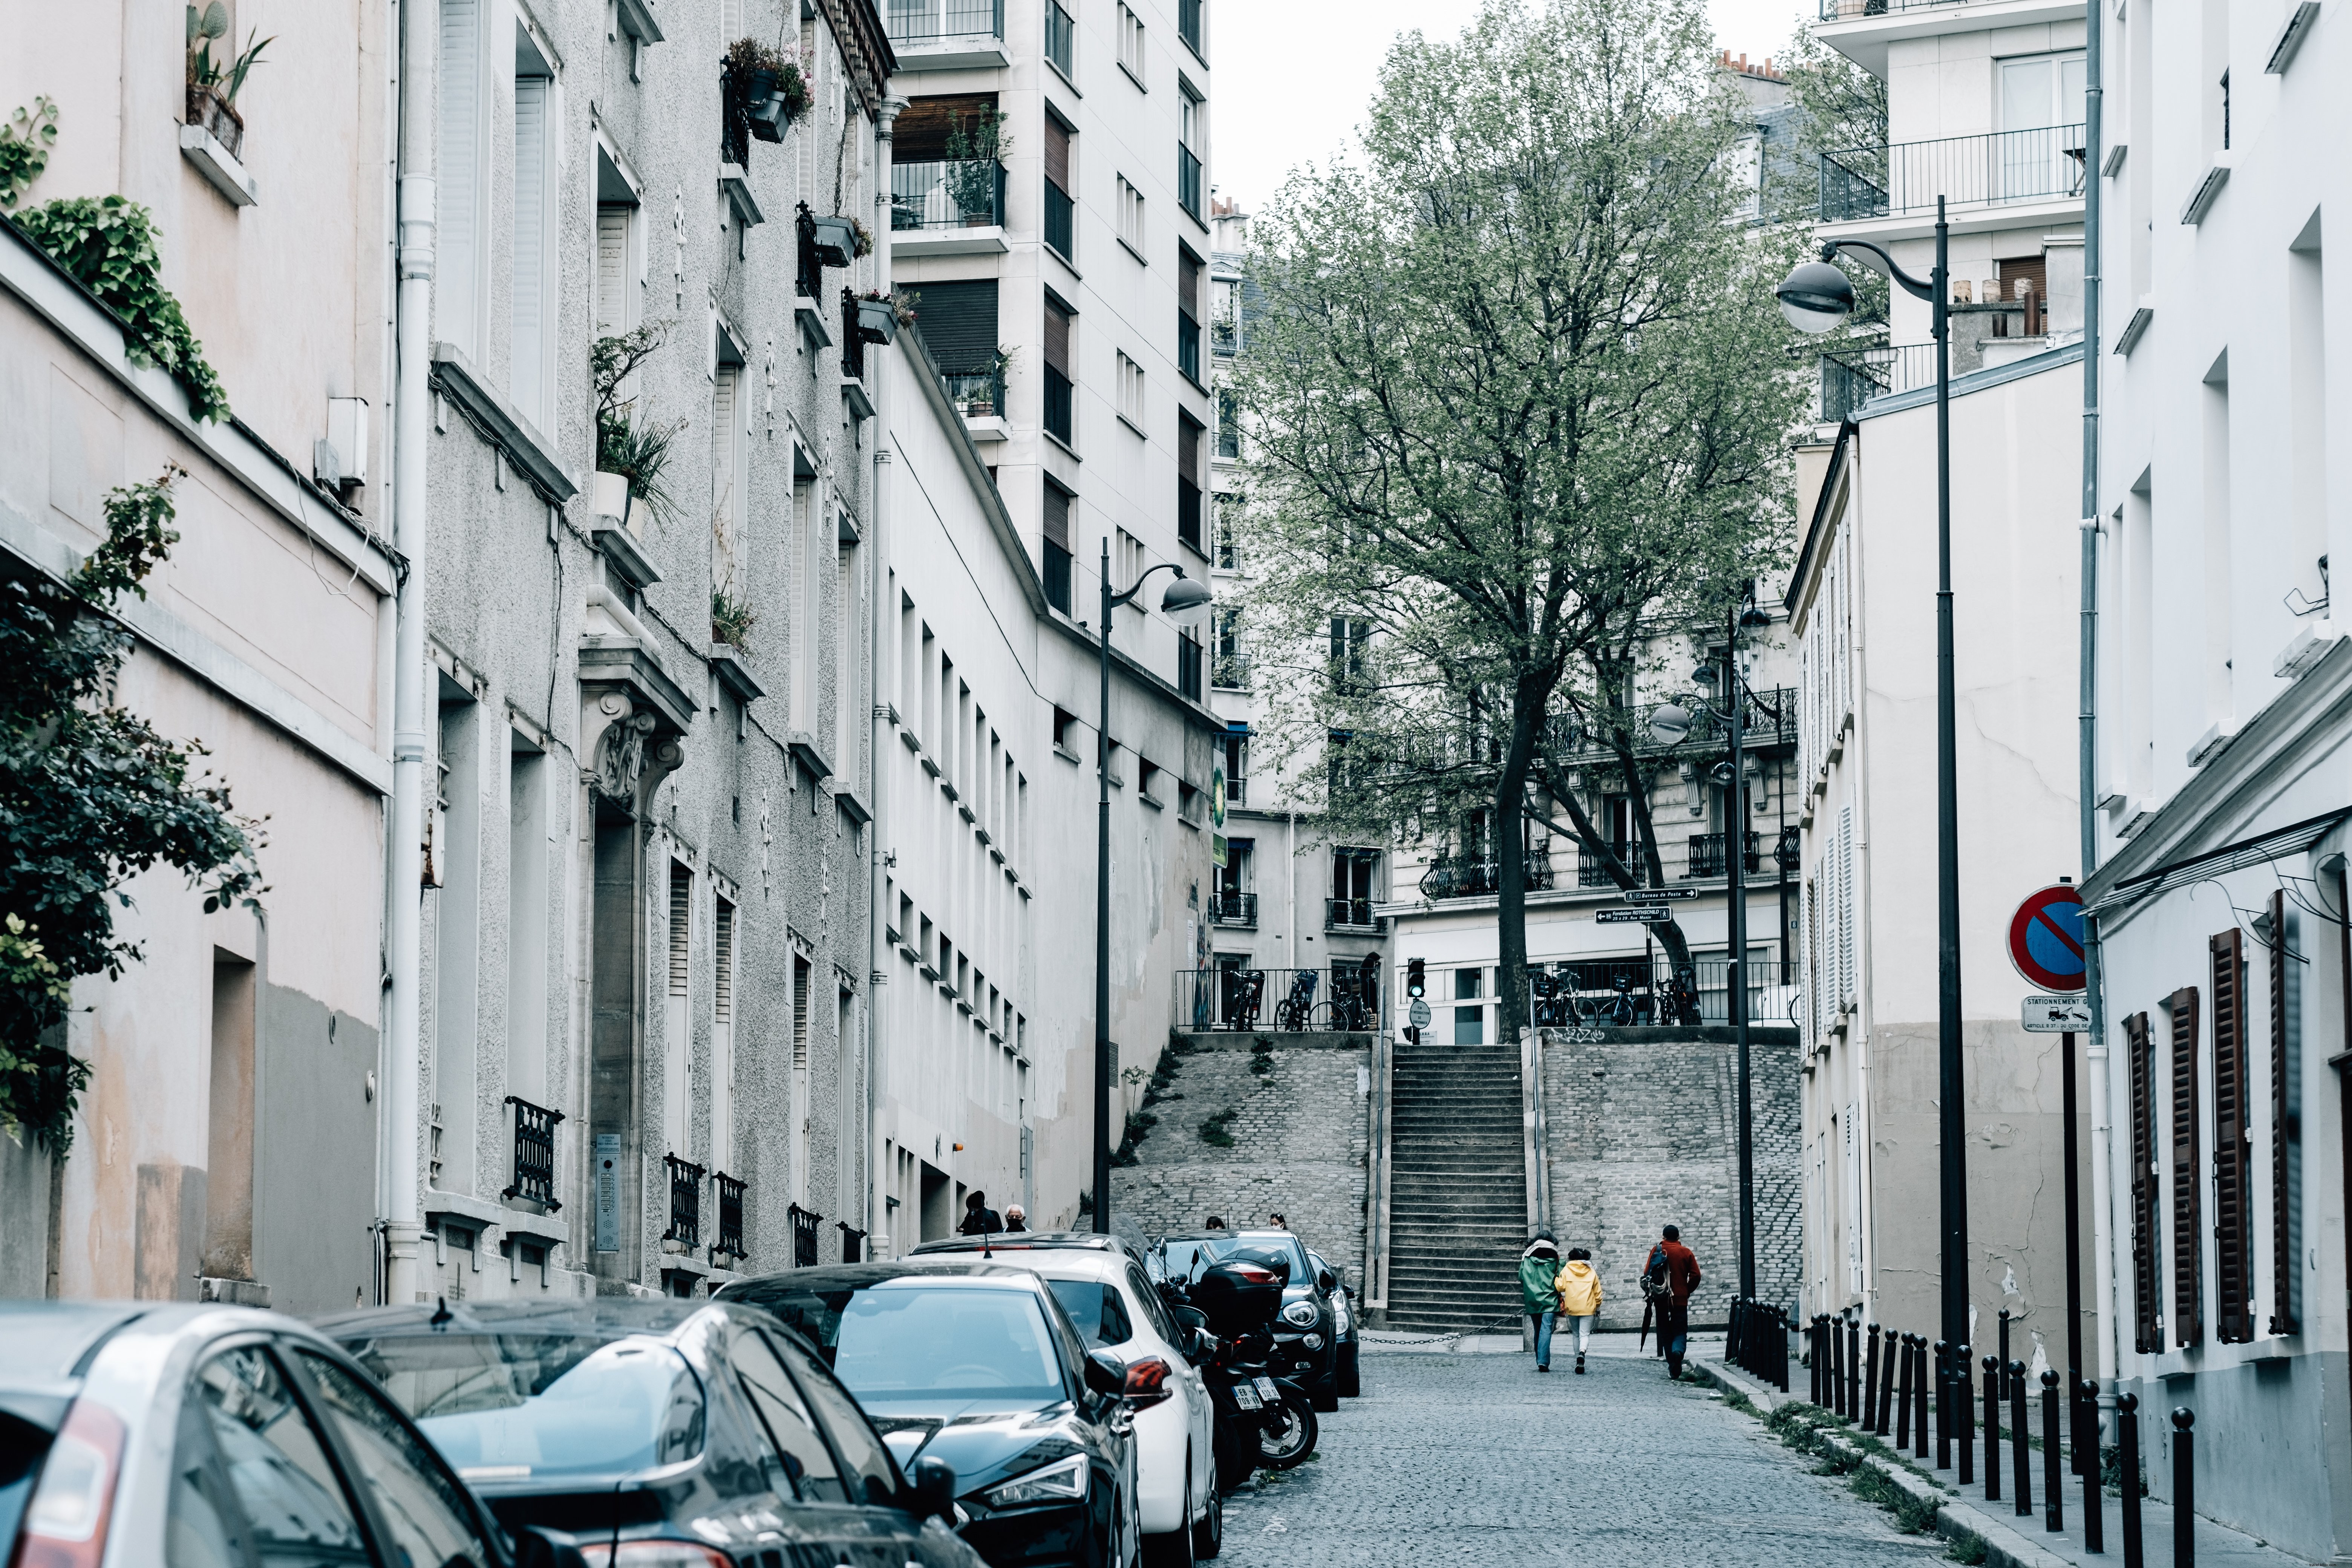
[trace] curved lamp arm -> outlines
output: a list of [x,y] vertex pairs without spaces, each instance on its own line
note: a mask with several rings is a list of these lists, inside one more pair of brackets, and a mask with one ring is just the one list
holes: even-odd
[[1885,249],[1874,243],[1854,238],[1826,241],[1821,247],[1821,260],[1832,262],[1843,249],[1865,251],[1877,258],[1889,277],[1916,297],[1934,303],[1937,291],[1931,280],[1921,280],[1908,273],[1897,264]]
[[1160,563],[1148,567],[1129,589],[1111,596],[1109,603],[1114,607],[1127,605],[1135,599],[1151,574],[1161,570],[1171,570],[1180,578],[1185,575],[1182,567],[1173,563]]

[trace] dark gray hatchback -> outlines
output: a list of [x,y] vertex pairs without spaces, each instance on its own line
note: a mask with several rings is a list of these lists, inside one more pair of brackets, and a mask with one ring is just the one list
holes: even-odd
[[800,1339],[763,1310],[721,1301],[594,1300],[379,1309],[322,1318],[316,1324],[381,1383],[510,1530],[530,1524],[567,1531],[621,1568],[775,1568],[819,1562],[858,1568],[979,1568],[980,1559],[935,1517],[952,1512],[953,1479],[941,1466],[912,1487],[857,1405]]

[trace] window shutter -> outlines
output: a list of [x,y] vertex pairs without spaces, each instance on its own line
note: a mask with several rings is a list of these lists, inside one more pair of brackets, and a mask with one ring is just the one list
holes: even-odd
[[688,996],[689,984],[691,885],[691,873],[672,862],[669,881],[668,966],[668,994],[676,998]]
[[2248,1076],[2242,930],[2234,926],[2210,939],[2213,1014],[2214,1120],[2213,1187],[2217,1251],[2217,1341],[2243,1343],[2253,1339],[2250,1198],[2251,1152],[2247,1100]]
[[627,244],[631,210],[626,205],[604,204],[597,208],[596,331],[600,336],[614,335],[626,331],[626,308]]
[[1070,550],[1070,537],[1068,518],[1070,496],[1050,481],[1044,486],[1043,532],[1045,542],[1058,547],[1066,552]]
[[2126,1018],[2124,1027],[2128,1057],[2131,1168],[2130,1200],[2134,1293],[2135,1352],[2147,1355],[2162,1351],[2157,1255],[2158,1226],[2152,1047],[2147,1016],[2144,1011]]
[[1066,195],[1073,193],[1069,166],[1070,157],[1070,131],[1050,111],[1044,118],[1044,170],[1046,179]]
[[441,0],[438,62],[436,180],[436,335],[478,357],[480,351],[475,333],[478,205],[482,176],[480,117],[481,33],[478,0]]
[[2294,1001],[2289,969],[2287,914],[2284,890],[2273,890],[2271,906],[2271,940],[2269,945],[2272,1176],[2273,1296],[2268,1328],[2273,1334],[2294,1334],[2299,1331],[2296,1225],[2299,1166],[2296,1157],[2300,1131],[2295,1078],[2298,1039],[2291,1037]]
[[734,914],[732,907],[722,900],[717,906],[714,928],[714,963],[715,967],[714,1021],[721,1026],[731,1023],[732,999],[731,995]]
[[510,392],[525,415],[543,425],[547,422],[542,402],[542,355],[545,341],[545,205],[548,190],[548,104],[550,81],[544,77],[518,77],[514,84],[514,137],[513,246],[510,273]]
[[1046,366],[1067,378],[1070,374],[1069,364],[1070,313],[1051,299],[1045,300],[1043,359]]
[[2179,989],[2169,999],[2171,1024],[2171,1124],[2173,1342],[2181,1347],[2203,1342],[2201,1288],[2201,1192],[2205,1173],[2200,1147],[2198,1083],[2200,997],[2194,986]]
[[950,374],[985,371],[992,363],[1000,343],[1000,301],[998,279],[982,279],[921,283],[916,286],[923,336],[940,369]]
[[1178,426],[1179,433],[1179,478],[1197,485],[1200,481],[1200,453],[1202,426],[1180,412]]
[[1196,321],[1201,318],[1200,296],[1202,264],[1199,258],[1188,251],[1180,248],[1178,272],[1180,310]]
[[1840,982],[1839,1001],[1849,1005],[1858,1001],[1858,968],[1856,952],[1857,901],[1853,864],[1853,806],[1841,806],[1839,830],[1840,944],[1838,961]]

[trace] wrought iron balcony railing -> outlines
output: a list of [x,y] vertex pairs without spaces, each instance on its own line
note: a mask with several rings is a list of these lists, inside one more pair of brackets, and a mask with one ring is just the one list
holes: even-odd
[[1342,961],[1325,970],[1307,970],[1221,967],[1182,971],[1174,975],[1174,1026],[1190,1030],[1254,1030],[1363,1032],[1386,1029],[1391,1022],[1378,958],[1367,968],[1364,961]]
[[514,1096],[508,1096],[505,1102],[514,1108],[511,1184],[503,1190],[502,1196],[509,1200],[520,1198],[541,1204],[548,1214],[559,1211],[562,1206],[555,1194],[555,1127],[563,1118],[563,1113],[539,1107]]
[[714,1253],[723,1253],[739,1259],[746,1256],[743,1239],[743,1204],[746,1184],[719,1172],[712,1176],[718,1194],[718,1235],[713,1246]]
[[968,419],[1005,416],[1005,379],[1002,368],[992,368],[973,371],[941,371],[941,382],[950,402]]
[[939,230],[1002,225],[1004,221],[1006,173],[1002,162],[988,160],[947,160],[894,164],[891,171],[891,225],[894,231]]
[[836,1226],[842,1233],[842,1262],[852,1263],[862,1260],[865,1244],[869,1233],[851,1226],[845,1221],[835,1221]]
[[[1619,885],[1610,874],[1605,861],[1601,857],[1587,853],[1580,847],[1578,851],[1578,887],[1582,888],[1606,888]],[[1633,844],[1612,845],[1613,850],[1619,859],[1633,875],[1634,887],[1647,886],[1647,859]]]
[[1909,344],[1865,343],[1845,344],[1822,351],[1820,356],[1822,420],[1826,423],[1841,423],[1872,397],[1911,391],[1935,383],[1934,343]]
[[[1708,710],[1687,710],[1690,725],[1683,740],[1670,744],[1652,739],[1648,721],[1664,702],[1636,704],[1625,717],[1640,756],[1718,752],[1727,744],[1729,726]],[[1793,689],[1780,688],[1749,691],[1743,695],[1743,744],[1749,750],[1795,744],[1797,707]],[[1606,758],[1615,753],[1599,725],[1570,714],[1552,719],[1547,742],[1551,755],[1563,762],[1583,757]]]
[[[1690,835],[1683,879],[1705,879],[1727,878],[1724,834],[1720,834]],[[1763,868],[1762,833],[1751,831],[1747,834],[1743,865],[1744,874],[1755,875]]]
[[1258,896],[1253,892],[1223,892],[1211,895],[1209,912],[1211,924],[1232,927],[1253,929],[1257,925]]
[[793,1204],[788,1209],[793,1233],[794,1268],[814,1267],[818,1261],[818,1232],[821,1215]]
[[885,32],[892,45],[926,44],[960,37],[1003,38],[1003,0],[888,0],[885,21]]
[[1966,5],[1968,0],[1819,0],[1818,19],[1827,22],[1853,20],[1864,17],[1882,16],[1933,8],[1947,11],[1958,11]]
[[1872,147],[1858,147],[1822,155],[1818,217],[1823,223],[1932,214],[1940,196],[1951,209],[2081,197],[2084,190],[2085,128],[2078,123]]
[[[1499,892],[1499,867],[1496,858],[1441,855],[1431,862],[1418,884],[1424,897],[1433,900],[1489,895]],[[1555,884],[1549,847],[1529,851],[1524,863],[1525,889],[1529,891],[1551,890]]]
[[862,382],[865,376],[866,339],[859,328],[857,298],[851,289],[845,286],[841,293],[842,373],[845,377]]
[[670,1224],[662,1239],[679,1243],[683,1249],[693,1249],[700,1245],[701,1216],[700,1194],[706,1168],[668,1153],[665,1157],[669,1190]]
[[1377,931],[1384,929],[1385,921],[1373,913],[1374,900],[1367,898],[1333,898],[1326,900],[1326,931]]
[[[1211,686],[1218,689],[1243,691],[1251,690],[1252,663],[1249,656],[1238,653],[1222,653],[1213,657]],[[1230,780],[1227,798],[1233,803]]]

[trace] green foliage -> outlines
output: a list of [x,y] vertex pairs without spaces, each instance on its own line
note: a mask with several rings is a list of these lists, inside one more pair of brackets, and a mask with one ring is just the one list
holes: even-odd
[[1239,1115],[1238,1108],[1229,1107],[1206,1118],[1198,1131],[1202,1142],[1220,1148],[1232,1148],[1237,1143],[1230,1131],[1231,1124]]
[[[1553,719],[1580,714],[1624,688],[1664,627],[1717,620],[1744,584],[1786,557],[1790,489],[1786,447],[1805,395],[1771,290],[1803,251],[1797,236],[1736,221],[1747,200],[1727,153],[1751,129],[1717,89],[1712,43],[1698,0],[1488,0],[1458,42],[1405,34],[1391,50],[1363,138],[1364,159],[1297,173],[1254,224],[1250,273],[1265,293],[1236,374],[1256,458],[1242,540],[1258,576],[1239,596],[1254,639],[1272,769],[1292,773],[1331,841],[1367,845],[1454,839],[1516,846]],[[1498,916],[1506,1020],[1524,1017],[1524,886],[1507,877]]]
[[71,577],[62,582],[19,568],[0,586],[0,1127],[15,1137],[26,1131],[58,1155],[71,1145],[71,1118],[89,1069],[68,1052],[62,1035],[73,977],[120,974],[142,956],[138,946],[114,935],[113,909],[131,904],[121,885],[152,866],[171,865],[204,889],[206,912],[237,904],[257,909],[262,891],[254,826],[235,817],[226,784],[191,769],[205,747],[171,741],[114,700],[115,679],[132,641],[109,611],[125,592],[144,597],[143,582],[177,542],[171,487],[181,472],[170,468],[158,482],[119,487],[105,498],[108,535]]
[[119,317],[126,331],[126,350],[135,363],[157,365],[175,379],[189,398],[191,416],[199,421],[225,421],[231,416],[226,395],[173,295],[163,287],[156,229],[147,209],[116,194],[99,197],[63,198],[17,214],[16,226]]
[[739,649],[748,647],[748,636],[758,620],[757,613],[748,602],[733,595],[724,586],[714,589],[710,606],[711,632],[713,640]]
[[1259,1034],[1252,1038],[1250,1070],[1262,1078],[1270,1077],[1274,1069],[1271,1038]]
[[1856,1470],[1850,1484],[1854,1494],[1893,1513],[1897,1530],[1908,1534],[1921,1533],[1933,1528],[1938,1507],[1931,1500],[1915,1496],[1875,1468],[1864,1465]]
[[1125,1121],[1122,1141],[1111,1157],[1111,1164],[1123,1167],[1130,1167],[1140,1163],[1137,1147],[1158,1124],[1159,1119],[1146,1110],[1128,1112]]
[[1010,116],[992,107],[968,117],[960,113],[953,117],[943,152],[949,166],[945,177],[948,192],[963,215],[993,214],[999,178],[996,164],[1013,148],[1013,138],[1003,130]]
[[222,0],[215,0],[201,12],[193,3],[185,8],[189,52],[187,79],[190,87],[211,91],[225,103],[233,105],[249,73],[274,37],[256,40],[257,28],[249,32],[247,48],[237,54],[215,58],[212,52],[213,43],[229,34],[228,16]]
[[[1791,165],[1772,164],[1765,197],[1770,210],[1792,219],[1811,222],[1819,212],[1821,160],[1833,153],[1842,166],[1885,190],[1887,179],[1888,100],[1886,83],[1821,40],[1810,22],[1801,22],[1781,61],[1799,115],[1795,136],[1797,157]],[[1852,268],[1858,297],[1854,322],[1882,326],[1887,320],[1889,281],[1873,268]]]
[[13,209],[27,186],[44,172],[58,137],[58,107],[52,100],[40,95],[30,110],[19,105],[6,125],[0,127],[0,208]]
[[773,73],[785,101],[784,124],[789,125],[805,111],[813,99],[807,82],[795,59],[750,36],[734,40],[723,58],[724,71],[738,89],[738,100],[748,112],[748,89],[751,73],[762,70]]
[[1947,1560],[1962,1564],[1981,1564],[1987,1562],[1989,1553],[1987,1542],[1979,1536],[1972,1532],[1962,1532],[1953,1538],[1945,1554]]
[[639,412],[635,398],[625,394],[627,382],[665,343],[670,323],[653,321],[625,333],[598,338],[591,350],[591,369],[596,401],[597,469],[626,477],[632,493],[644,501],[659,524],[676,520],[680,509],[664,479],[676,439],[685,427],[684,421],[667,425]]

